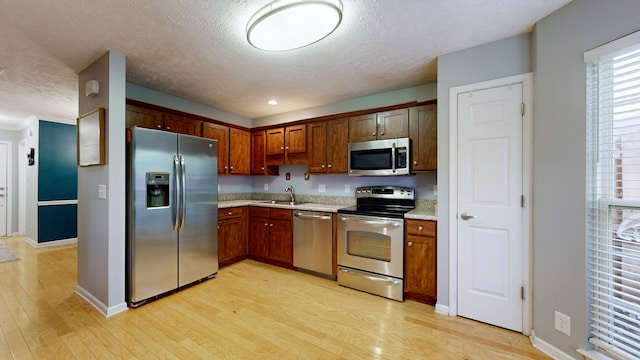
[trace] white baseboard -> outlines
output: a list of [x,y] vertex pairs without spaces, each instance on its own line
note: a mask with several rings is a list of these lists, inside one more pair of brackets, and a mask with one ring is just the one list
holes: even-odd
[[449,315],[449,306],[436,303],[435,309],[435,313],[446,315]]
[[108,307],[98,299],[79,285],[77,285],[75,293],[90,304],[97,310],[106,318],[110,317],[117,314],[128,310],[127,304],[124,302],[111,307]]
[[41,248],[66,245],[77,244],[77,238],[62,239],[60,240],[50,241],[41,243],[37,242],[32,239],[28,237],[25,238],[28,244],[35,248]]
[[531,332],[530,339],[533,346],[547,355],[551,357],[556,360],[575,360],[575,358],[565,353],[552,345],[541,339],[536,337],[534,330],[532,328]]

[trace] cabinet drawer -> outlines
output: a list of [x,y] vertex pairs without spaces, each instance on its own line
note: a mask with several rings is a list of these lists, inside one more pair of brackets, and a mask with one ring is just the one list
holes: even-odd
[[222,220],[234,218],[241,217],[245,214],[246,208],[244,207],[235,207],[231,208],[224,208],[218,209],[218,221]]
[[292,210],[279,209],[275,209],[274,208],[270,209],[270,218],[275,219],[292,220]]
[[250,206],[252,207],[249,207],[249,214],[250,218],[257,217],[269,218],[269,212],[270,208],[266,207]]
[[435,237],[436,233],[436,221],[406,219],[406,230],[407,234],[430,236]]

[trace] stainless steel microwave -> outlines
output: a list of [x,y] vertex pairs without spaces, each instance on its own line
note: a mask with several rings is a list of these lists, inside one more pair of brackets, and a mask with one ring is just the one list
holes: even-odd
[[379,176],[410,175],[410,138],[396,138],[398,139],[377,140],[348,143],[348,161],[349,175],[356,176]]

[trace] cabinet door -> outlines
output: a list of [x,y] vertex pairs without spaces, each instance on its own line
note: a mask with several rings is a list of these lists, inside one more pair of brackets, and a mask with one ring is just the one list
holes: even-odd
[[164,128],[165,130],[177,133],[195,136],[201,136],[201,125],[202,121],[192,118],[184,116],[168,113],[164,113]]
[[427,236],[407,235],[405,252],[406,260],[405,292],[420,294],[435,300],[437,295],[436,290],[436,273],[435,269],[436,259],[436,238]]
[[229,160],[229,174],[241,174],[248,175],[250,172],[250,134],[248,131],[232,128],[230,130],[230,143],[229,147],[230,151]]
[[272,219],[270,221],[269,252],[269,258],[273,260],[279,261],[287,264],[292,265],[293,261],[293,249],[292,220]]
[[349,117],[349,131],[348,129],[349,137],[349,142],[355,142],[371,140],[375,140],[377,135],[376,124],[376,114],[369,114],[365,115],[357,116],[353,117]]
[[409,117],[410,131],[409,135],[412,141],[411,164],[411,168],[412,172],[419,171],[437,171],[437,105],[426,105],[417,107],[411,108]]
[[163,129],[163,123],[162,112],[133,105],[127,104],[126,107],[126,128],[130,128],[134,126],[145,127],[143,128],[159,129]]
[[218,140],[218,174],[228,174],[229,156],[229,128],[226,126],[210,123],[204,122],[202,125],[202,136],[204,137]]
[[326,121],[326,141],[327,173],[348,173],[348,131],[349,125],[348,118]]
[[285,149],[288,154],[305,153],[306,151],[306,125],[301,125],[289,126],[285,128],[285,134],[286,144]]
[[283,155],[285,151],[284,147],[285,139],[285,135],[284,128],[277,128],[273,129],[266,130],[266,156],[273,155]]
[[250,212],[248,223],[249,223],[249,231],[248,254],[264,258],[269,258],[269,219],[265,217],[252,216]]
[[252,131],[251,134],[251,167],[250,171],[251,175],[265,175],[265,145],[266,147],[265,132],[263,131]]
[[[308,125],[308,148],[309,150],[307,155],[308,167],[308,172],[313,173],[325,173],[327,170],[327,153],[328,151],[326,139],[326,121],[321,121],[309,124]],[[329,146],[333,148],[333,145]]]
[[377,115],[377,139],[390,139],[408,137],[409,135],[409,115],[408,108],[379,113]]

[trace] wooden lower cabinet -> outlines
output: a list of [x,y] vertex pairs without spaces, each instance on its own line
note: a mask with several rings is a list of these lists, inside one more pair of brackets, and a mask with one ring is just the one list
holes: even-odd
[[220,267],[231,264],[246,258],[248,254],[247,245],[247,207],[236,207],[232,208],[222,208],[218,210],[218,259]]
[[277,265],[289,268],[293,268],[293,240],[292,211],[290,210],[261,207],[249,207],[249,255],[258,260]]
[[407,219],[405,225],[405,276],[404,281],[405,285],[405,298],[422,302],[432,305],[435,305],[437,297],[437,249],[436,222],[434,221]]

